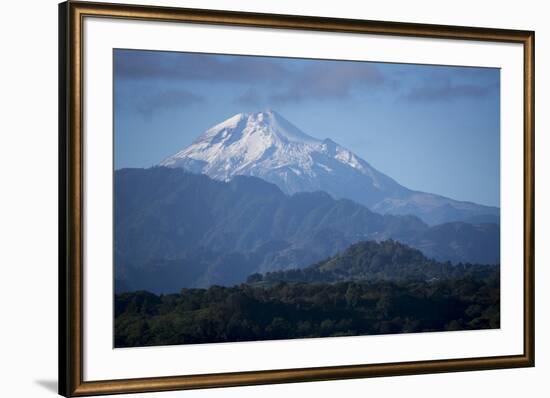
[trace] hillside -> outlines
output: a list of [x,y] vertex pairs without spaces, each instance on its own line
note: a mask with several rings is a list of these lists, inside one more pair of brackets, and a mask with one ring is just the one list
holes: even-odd
[[[359,241],[393,239],[421,249],[427,257],[443,261],[481,263],[499,263],[499,226],[492,224],[465,224],[430,227],[416,217],[383,215],[372,212],[366,207],[346,199],[336,200],[324,192],[304,192],[287,196],[276,186],[254,177],[237,176],[228,182],[217,181],[205,175],[192,174],[177,168],[156,167],[148,169],[124,169],[115,171],[115,270],[117,279],[126,290],[151,289],[160,293],[166,283],[171,288],[163,292],[173,292],[182,287],[200,287],[214,284],[229,285],[241,282],[252,273],[304,267],[328,257]],[[443,228],[447,233],[433,233],[435,228]],[[469,233],[460,233],[467,227]]]
[[258,274],[251,275],[247,281],[252,283],[303,282],[313,283],[317,282],[328,283],[347,281],[426,281],[431,282],[439,280],[465,278],[465,277],[484,278],[498,271],[499,265],[462,264],[454,265],[447,262],[440,262],[427,258],[418,250],[392,240],[388,240],[383,242],[367,241],[355,243],[345,250],[325,260],[301,269],[296,269],[273,272],[264,275]]

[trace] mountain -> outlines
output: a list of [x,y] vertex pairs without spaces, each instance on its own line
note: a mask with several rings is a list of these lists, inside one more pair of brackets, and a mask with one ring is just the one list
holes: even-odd
[[346,198],[367,206],[372,210],[383,214],[406,215],[415,215],[431,225],[454,221],[481,221],[499,223],[499,208],[458,201],[433,194],[410,190],[374,168],[354,153],[329,139],[321,140],[311,137],[273,110],[250,114],[238,114],[209,129],[189,146],[162,161],[161,166],[183,168],[191,172],[205,174],[217,180],[226,181],[238,175],[254,176],[275,184],[285,193],[324,191],[337,199]]
[[481,263],[499,263],[499,225],[454,223],[431,227],[414,216],[380,215],[357,203],[347,199],[335,199],[323,192],[301,192],[288,196],[275,185],[255,177],[237,176],[227,182],[212,179],[203,174],[191,174],[180,168],[153,167],[149,169],[123,169],[115,171],[115,269],[118,286],[127,286],[120,290],[147,289],[158,292],[177,291],[182,287],[202,287],[214,284],[229,285],[242,282],[252,273],[304,267],[342,251],[355,242],[366,240],[382,240],[391,238],[421,249],[425,255],[443,261]]
[[373,241],[363,241],[353,244],[342,252],[320,262],[304,268],[271,272],[264,275],[258,274],[250,275],[246,282],[265,285],[279,282],[332,283],[347,281],[369,282],[376,281],[429,281],[472,277],[478,279],[498,275],[500,267],[496,264],[489,265],[471,264],[453,265],[429,259],[418,250],[393,240],[379,242]]

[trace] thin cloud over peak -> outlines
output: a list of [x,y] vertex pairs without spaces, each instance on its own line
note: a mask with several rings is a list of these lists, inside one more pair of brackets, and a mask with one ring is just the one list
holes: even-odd
[[298,75],[290,84],[287,88],[271,96],[272,100],[277,103],[294,102],[312,99],[324,100],[329,99],[341,99],[350,97],[354,88],[359,87],[364,88],[368,86],[372,87],[381,85],[387,80],[375,65],[363,62],[334,62],[326,61],[323,63],[317,63],[308,65],[302,69]]

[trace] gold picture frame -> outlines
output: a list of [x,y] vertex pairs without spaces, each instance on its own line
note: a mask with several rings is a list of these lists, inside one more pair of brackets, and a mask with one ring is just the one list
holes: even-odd
[[[534,50],[534,32],[526,31],[387,22],[237,12],[80,2],[69,1],[59,5],[59,128],[60,178],[59,199],[59,393],[67,397],[91,395],[220,387],[371,377],[534,366],[535,351],[534,304]],[[239,26],[373,34],[515,43],[523,45],[524,85],[523,111],[524,117],[524,238],[523,288],[524,292],[523,355],[422,361],[294,369],[279,369],[260,371],[199,375],[187,375],[117,380],[83,381],[83,245],[84,241],[83,230],[83,74],[83,20],[88,17],[101,17],[150,21],[234,25]]]

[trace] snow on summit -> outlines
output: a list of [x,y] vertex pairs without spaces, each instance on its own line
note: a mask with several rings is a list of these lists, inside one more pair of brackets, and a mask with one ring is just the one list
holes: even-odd
[[467,219],[483,215],[498,217],[499,209],[458,201],[427,193],[412,191],[375,169],[363,159],[330,139],[321,140],[308,135],[275,111],[269,110],[255,113],[239,113],[205,131],[190,145],[162,161],[159,165],[169,167],[180,167],[194,173],[202,173],[219,180],[226,181],[237,175],[254,176],[275,184],[288,195],[303,191],[324,191],[336,198],[347,198],[363,204],[378,212],[396,214],[414,214],[430,224]]
[[358,173],[368,177],[373,185],[381,187],[385,184],[395,183],[391,179],[376,171],[367,163],[348,150],[329,139],[319,140],[306,134],[275,111],[268,110],[261,112],[248,114],[240,113],[212,127],[205,132],[191,145],[161,162],[161,166],[182,167],[190,171],[204,173],[216,179],[227,180],[236,175],[248,175],[262,178],[278,185],[284,192],[291,193],[300,191],[325,190],[324,178],[331,178],[346,172],[354,174]]

